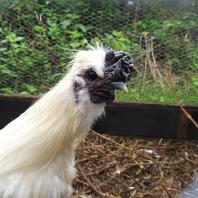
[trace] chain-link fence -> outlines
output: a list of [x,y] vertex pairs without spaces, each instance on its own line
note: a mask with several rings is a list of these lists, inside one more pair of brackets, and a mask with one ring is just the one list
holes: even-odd
[[[15,94],[37,94],[45,92],[58,81],[67,70],[67,64],[73,52],[79,49],[87,48],[91,44],[98,42],[117,50],[128,51],[134,59],[137,73],[129,84],[129,93],[125,95],[119,95],[120,99],[147,100],[166,102],[173,102],[172,98],[176,96],[176,102],[182,98],[182,102],[192,102],[197,104],[198,90],[198,0],[62,0],[35,0],[31,1],[25,0],[0,0],[0,93]],[[120,139],[116,137],[111,140],[98,135],[97,138],[93,132],[79,149],[77,156],[77,165],[79,169],[79,175],[74,184],[78,197],[98,197],[98,194],[102,197],[172,197],[181,192],[197,173],[197,142],[184,142],[165,140],[152,140]],[[187,197],[186,194],[197,192],[197,180],[180,197]]]
[[66,0],[52,1],[48,0],[28,1],[24,0],[12,1],[6,1],[2,0],[0,12],[0,93],[36,94],[44,92],[50,88],[66,71],[68,61],[73,50],[86,48],[90,44],[101,42],[105,45],[114,49],[127,51],[134,57],[139,77],[137,81],[142,81],[141,86],[145,85],[149,82],[158,82],[160,87],[166,87],[166,81],[170,76],[175,78],[177,85],[188,92],[193,90],[193,94],[197,93],[198,48],[197,44],[198,38],[198,0],[192,0],[188,1],[180,0],[106,0],[76,0],[72,1]]

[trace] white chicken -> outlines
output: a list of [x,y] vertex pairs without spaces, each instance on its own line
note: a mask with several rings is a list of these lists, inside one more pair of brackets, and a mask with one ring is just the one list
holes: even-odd
[[95,120],[103,114],[106,103],[114,100],[114,89],[127,89],[124,83],[130,79],[132,71],[132,62],[129,56],[123,52],[115,52],[98,46],[86,51],[81,51],[77,52],[71,64],[71,68],[67,74],[61,79],[59,83],[37,101],[21,115],[6,126],[0,132],[0,198],[68,198],[72,193],[72,181],[75,177],[74,158],[74,141],[88,132]]

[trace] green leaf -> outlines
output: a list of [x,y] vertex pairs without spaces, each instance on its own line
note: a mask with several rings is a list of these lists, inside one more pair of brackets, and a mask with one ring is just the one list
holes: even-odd
[[7,75],[11,77],[17,77],[17,74],[13,71],[8,68],[4,65],[0,65],[0,73],[3,74]]
[[193,84],[193,85],[198,86],[198,73],[197,76],[193,76],[192,75],[191,80]]
[[66,29],[71,23],[71,21],[69,20],[63,20],[65,21],[61,22],[61,25],[62,29]]
[[84,34],[85,32],[86,34],[87,30],[86,26],[85,26],[81,24],[77,24],[76,27],[80,29]]
[[76,48],[80,47],[81,44],[78,42],[72,42],[70,45],[71,47],[75,49]]
[[14,93],[13,92],[13,91],[11,87],[3,87],[5,88],[0,88],[0,92],[10,94]]
[[37,33],[43,33],[45,30],[46,29],[42,26],[36,25],[33,27],[33,30]]
[[24,92],[28,92],[32,94],[37,93],[38,90],[37,89],[34,85],[30,85],[30,84],[23,83],[22,86],[23,92],[26,91]]
[[6,51],[8,49],[4,47],[2,47],[1,49],[0,47],[0,52]]

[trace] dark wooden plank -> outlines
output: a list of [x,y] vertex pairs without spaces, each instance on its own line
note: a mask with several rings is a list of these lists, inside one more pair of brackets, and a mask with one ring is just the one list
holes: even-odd
[[[105,133],[113,135],[126,136],[152,137],[165,138],[173,138],[194,139],[198,139],[198,130],[191,122],[181,110],[179,106],[177,105],[151,104],[153,103],[115,103],[109,104],[106,108],[106,116],[100,119],[95,125],[93,129],[101,133]],[[30,96],[28,97],[16,96],[4,95],[0,95],[0,128],[3,128],[5,125],[25,111],[33,102],[38,97],[34,97]],[[195,120],[198,121],[198,106],[189,106],[189,105],[185,107]]]
[[37,97],[27,97],[15,96],[11,97],[10,95],[0,95],[0,129],[2,128],[11,121],[13,120],[26,110],[33,102],[36,98]]
[[[175,105],[164,105],[154,104],[132,103],[116,103],[109,105],[106,109],[106,116],[97,122],[94,128],[98,131],[105,133],[117,135],[128,136],[141,136],[146,137],[173,138],[194,139],[198,139],[198,130],[191,122],[181,110],[179,106]],[[198,120],[198,106],[187,106],[185,107],[194,119]]]

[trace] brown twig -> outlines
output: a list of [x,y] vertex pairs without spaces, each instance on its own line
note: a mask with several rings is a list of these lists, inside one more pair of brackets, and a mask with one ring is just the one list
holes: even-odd
[[85,181],[87,182],[92,189],[93,190],[97,193],[96,194],[100,196],[101,197],[105,197],[105,194],[104,194],[97,189],[92,183],[89,179],[84,173],[80,165],[78,165],[78,168]]
[[193,123],[196,128],[198,128],[198,124],[195,120],[191,115],[180,103],[176,93],[176,89],[174,84],[170,75],[167,76],[169,84],[169,85],[172,90],[174,98],[175,98],[176,102],[179,106],[180,108],[189,120]]
[[162,183],[162,186],[164,190],[168,196],[170,198],[174,198],[172,196],[164,185]]
[[109,138],[107,138],[107,137],[100,134],[92,130],[89,130],[92,132],[96,135],[100,137],[101,138],[105,139],[111,142],[120,147],[132,152],[133,153],[142,157],[150,161],[155,162],[155,160],[153,160],[150,156],[146,155],[143,154],[133,150],[129,148],[124,146],[121,144],[120,144],[117,142]]

